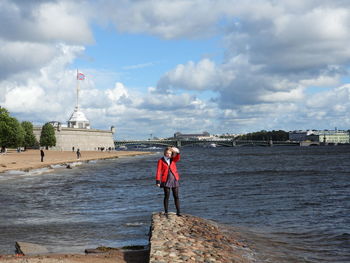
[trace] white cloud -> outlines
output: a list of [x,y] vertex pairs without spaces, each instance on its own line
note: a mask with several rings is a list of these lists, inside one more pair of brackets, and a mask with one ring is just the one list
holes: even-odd
[[66,66],[70,64],[72,61],[84,48],[77,46],[56,45],[55,56],[47,65],[40,67],[38,71],[14,74],[5,81],[0,82],[0,89],[5,93],[0,99],[0,103],[9,109],[9,111],[20,116],[28,116],[29,113],[33,113],[35,117],[39,116],[37,120],[43,122],[51,120],[57,120],[58,117],[68,113],[73,106],[67,107],[69,105],[74,105],[75,101],[75,90],[76,86],[75,79],[75,71],[71,70],[66,70]]
[[35,14],[37,26],[37,32],[45,39],[68,43],[83,44],[91,43],[93,40],[92,33],[88,24],[87,18],[79,14],[83,11],[82,7],[79,2],[75,3],[71,1],[58,1],[60,2],[47,3],[40,6],[39,10],[35,11]]
[[[4,104],[5,108],[7,108],[11,110],[16,110],[25,111],[40,112],[44,109],[41,106],[41,101],[45,100],[44,99],[44,94],[45,96],[43,89],[39,87],[22,87],[20,86],[10,90],[5,96],[5,100]],[[32,95],[35,94],[35,96]],[[32,99],[27,99],[30,98]]]
[[160,80],[157,86],[162,89],[169,89],[176,88],[192,90],[215,90],[219,88],[222,84],[226,83],[229,76],[222,73],[220,69],[216,66],[214,62],[208,59],[203,59],[196,64],[191,61],[184,65],[179,65],[174,69],[166,73]]
[[335,86],[340,84],[340,76],[341,75],[337,74],[333,76],[321,75],[314,77],[316,78],[306,79],[301,79],[299,83],[304,86],[316,86],[320,87],[329,86]]
[[129,97],[128,92],[123,83],[117,82],[114,89],[108,89],[107,88],[106,93],[108,97],[108,98],[114,102],[116,102],[120,99],[124,97],[124,98],[128,98]]
[[0,40],[0,65],[1,69],[0,76],[0,80],[8,77],[16,73],[31,70],[36,70],[53,59],[55,55],[55,48],[54,46],[37,43],[23,42],[9,42]]
[[124,66],[123,69],[126,70],[131,70],[140,69],[148,67],[154,66],[155,63],[153,62],[149,62],[147,63],[143,63],[134,65]]
[[349,110],[350,106],[350,86],[349,84],[339,87],[335,88],[328,91],[321,92],[315,95],[314,95],[306,101],[306,105],[311,109],[317,109],[317,110],[321,109],[325,110],[326,109],[344,109],[344,107],[348,108]]
[[303,88],[299,87],[296,88],[291,90],[285,91],[276,91],[266,92],[266,94],[261,95],[259,99],[263,102],[282,102],[299,101],[303,99],[304,97]]

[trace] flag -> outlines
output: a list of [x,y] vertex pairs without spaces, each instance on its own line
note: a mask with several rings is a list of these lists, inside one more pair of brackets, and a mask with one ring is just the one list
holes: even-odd
[[84,80],[85,79],[85,75],[82,73],[78,72],[77,75],[77,80]]

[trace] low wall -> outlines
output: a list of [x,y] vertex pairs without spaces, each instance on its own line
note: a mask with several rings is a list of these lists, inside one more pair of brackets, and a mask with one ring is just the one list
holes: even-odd
[[[113,131],[107,130],[85,129],[65,128],[63,127],[59,129],[55,128],[56,146],[49,149],[55,150],[66,151],[71,151],[74,146],[75,150],[79,148],[82,151],[91,151],[98,150],[99,147],[104,147],[106,150],[110,147],[114,149]],[[41,127],[34,127],[33,131],[35,136],[38,141],[40,141]]]
[[231,263],[235,262],[240,263],[247,263],[254,262],[252,251],[242,243],[236,240],[238,238],[231,233],[223,231],[216,223],[211,221],[189,215],[183,215],[180,217],[173,213],[169,214],[168,218],[162,213],[155,213],[152,217],[152,221],[150,235],[150,263],[157,263],[196,262],[216,262]]

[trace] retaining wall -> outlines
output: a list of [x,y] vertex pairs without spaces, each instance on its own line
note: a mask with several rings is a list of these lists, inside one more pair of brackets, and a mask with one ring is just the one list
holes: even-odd
[[[59,129],[55,127],[56,145],[57,146],[49,148],[53,150],[71,151],[73,146],[77,151],[78,147],[81,151],[91,151],[98,150],[99,147],[103,147],[107,150],[110,146],[114,150],[114,145],[113,132],[109,130],[85,129],[68,128],[62,127]],[[35,136],[38,141],[40,141],[41,127],[34,127],[33,131]]]

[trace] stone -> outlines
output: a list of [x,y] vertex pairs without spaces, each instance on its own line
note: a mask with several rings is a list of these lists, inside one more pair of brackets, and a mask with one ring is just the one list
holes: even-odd
[[150,237],[150,262],[153,263],[161,261],[174,263],[181,262],[200,262],[223,263],[227,262],[246,263],[254,262],[252,260],[248,260],[242,249],[245,245],[237,241],[237,237],[233,237],[221,230],[218,224],[211,221],[188,215],[184,215],[178,218],[174,213],[169,213],[169,219],[166,218],[159,213],[154,213],[152,219],[152,223]]
[[15,244],[17,254],[29,255],[33,255],[48,254],[49,252],[49,250],[45,247],[41,245],[32,243],[24,242],[17,241]]

